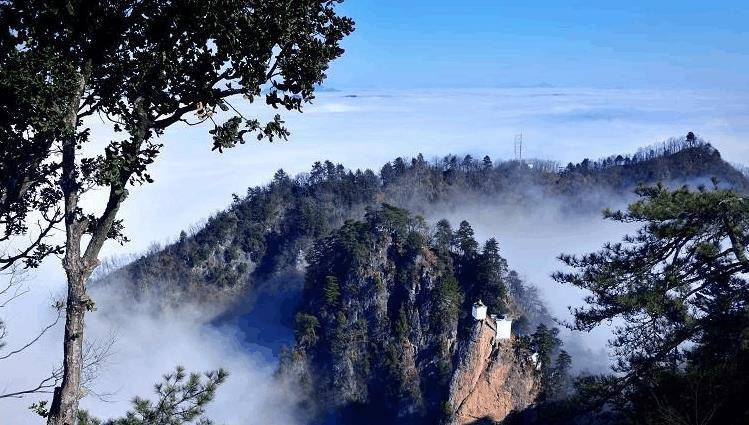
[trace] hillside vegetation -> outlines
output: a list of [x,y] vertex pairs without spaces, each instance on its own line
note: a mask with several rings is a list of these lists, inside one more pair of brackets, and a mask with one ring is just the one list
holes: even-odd
[[[456,406],[444,405],[452,396],[449,385],[456,375],[474,375],[482,373],[467,359],[488,357],[491,364],[498,353],[481,353],[484,347],[465,347],[475,328],[470,306],[481,299],[492,314],[507,314],[515,319],[513,331],[519,338],[508,344],[502,362],[514,366],[515,384],[500,376],[495,385],[523,385],[529,388],[534,400],[540,388],[542,397],[553,397],[568,372],[551,367],[560,343],[543,324],[534,331],[529,326],[530,321],[549,321],[545,309],[528,308],[521,300],[528,294],[524,285],[508,267],[496,240],[490,239],[479,247],[469,223],[463,221],[455,232],[447,221],[440,221],[433,232],[420,217],[410,215],[408,211],[385,204],[379,209],[368,210],[363,221],[348,220],[338,231],[316,242],[306,256],[309,262],[300,310],[296,316],[296,346],[283,355],[281,374],[305,391],[313,410],[341,417],[344,423],[371,423],[411,423],[435,423],[450,416]],[[541,353],[546,367],[535,370],[526,360],[534,352]],[[508,396],[509,404],[524,407],[522,398]],[[485,329],[493,339],[492,322],[487,322]],[[462,369],[455,365],[466,364]]]
[[[291,348],[282,351],[278,377],[300,390],[301,407],[314,420],[348,423],[436,423],[462,423],[479,412],[488,424],[509,415],[512,423],[578,423],[581,408],[600,396],[606,404],[617,381],[613,374],[573,379],[569,373],[571,358],[563,349],[552,319],[533,286],[522,281],[500,254],[501,241],[490,239],[481,245],[465,220],[455,229],[438,215],[443,211],[472,207],[487,208],[504,205],[522,212],[542,208],[558,208],[562,214],[597,214],[614,200],[627,202],[646,193],[670,196],[668,187],[697,186],[695,206],[712,195],[702,187],[712,181],[728,195],[749,193],[749,180],[707,143],[689,136],[640,150],[635,154],[560,166],[547,160],[497,161],[450,155],[427,163],[421,155],[409,160],[397,158],[378,171],[352,171],[328,161],[314,164],[310,172],[292,178],[280,169],[269,184],[248,189],[246,196],[235,196],[230,207],[207,220],[205,227],[181,234],[176,242],[149,252],[99,279],[98,284],[121,284],[135,296],[170,302],[189,300],[217,305],[245,300],[240,294],[257,293],[259,304],[270,300],[260,289],[282,290],[293,295],[284,302],[293,305],[281,320],[295,332]],[[512,341],[491,346],[492,333],[470,317],[470,306],[480,298],[494,314],[509,314],[514,320]],[[646,389],[634,386],[649,382],[650,368],[621,395],[623,406],[651,409]],[[586,279],[599,279],[605,287],[612,282],[608,263],[586,275],[559,275],[581,287]],[[676,385],[680,379],[693,379],[663,366],[657,386]],[[644,267],[636,276],[647,276],[649,261],[618,262],[625,271],[636,265]],[[613,315],[625,308],[601,289],[596,294],[616,305]],[[631,299],[644,303],[648,313],[655,298],[636,295]],[[627,415],[618,411],[611,423],[626,423]],[[692,196],[687,189],[678,189],[674,197]],[[607,217],[626,221],[623,213],[608,213]],[[734,376],[734,363],[721,376]],[[692,404],[689,394],[672,392]],[[605,416],[597,415],[594,423],[607,423]],[[639,185],[658,182],[665,185],[648,188]],[[667,362],[680,359],[670,354],[662,361]],[[640,308],[633,302],[624,303],[628,309]],[[616,244],[604,246],[620,254]],[[668,214],[681,204],[671,202]],[[561,257],[576,266],[574,257]],[[652,290],[655,294],[664,286],[656,284]],[[702,344],[697,337],[685,341]],[[588,261],[604,258],[593,254]],[[714,221],[715,213],[703,217]],[[743,320],[735,333],[742,333]],[[534,353],[537,363],[528,363]]]
[[361,219],[367,209],[385,202],[427,216],[439,207],[458,207],[470,204],[482,205],[502,203],[518,209],[535,208],[552,198],[568,213],[597,212],[609,205],[612,196],[626,198],[639,183],[667,182],[672,185],[708,183],[711,177],[717,177],[724,185],[745,192],[749,191],[749,182],[745,176],[720,158],[720,153],[709,144],[698,139],[681,138],[643,149],[633,155],[611,157],[596,161],[585,160],[562,168],[552,161],[493,161],[487,156],[479,160],[468,155],[462,158],[451,155],[428,163],[421,155],[411,159],[398,158],[384,165],[378,174],[371,170],[350,170],[328,161],[314,164],[310,172],[292,178],[280,169],[268,185],[250,188],[244,196],[235,196],[229,208],[209,218],[203,227],[187,233],[183,231],[176,241],[162,248],[157,246],[121,269],[110,268],[105,280],[123,282],[134,289],[135,296],[145,293],[173,300],[185,296],[200,300],[222,299],[280,273],[290,272],[298,275],[303,271],[305,253],[316,239],[328,235],[349,219]]

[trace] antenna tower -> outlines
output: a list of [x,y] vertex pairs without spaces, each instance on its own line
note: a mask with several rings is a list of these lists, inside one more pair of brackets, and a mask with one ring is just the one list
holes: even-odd
[[514,140],[514,150],[515,160],[522,161],[522,145],[523,139],[522,132],[519,134],[515,135]]

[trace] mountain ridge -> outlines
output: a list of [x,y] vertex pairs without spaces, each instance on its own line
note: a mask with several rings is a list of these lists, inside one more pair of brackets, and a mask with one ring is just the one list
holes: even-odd
[[519,207],[531,207],[550,198],[559,199],[562,210],[596,212],[611,206],[607,201],[613,196],[627,198],[636,185],[666,182],[672,185],[708,185],[711,177],[718,177],[722,184],[749,193],[749,179],[721,158],[719,152],[706,142],[681,138],[643,149],[633,155],[613,156],[596,161],[584,160],[561,169],[556,162],[535,160],[493,162],[488,156],[481,160],[449,155],[434,163],[427,162],[420,155],[410,160],[399,158],[385,164],[379,172],[346,169],[342,164],[316,162],[309,173],[302,173],[293,179],[280,169],[269,184],[248,189],[245,197],[234,195],[232,206],[207,219],[205,226],[188,235],[184,230],[175,242],[163,247],[156,247],[125,265],[115,265],[98,273],[99,281],[121,280],[132,286],[135,297],[147,291],[161,298],[177,301],[181,296],[218,302],[285,270],[298,272],[304,269],[303,254],[315,239],[328,234],[349,218],[363,218],[366,208],[385,202],[425,215],[438,207],[458,208],[469,203],[501,202]]
[[[562,385],[548,382],[555,373],[561,351],[551,316],[533,286],[524,282],[490,246],[498,255],[481,253],[467,221],[448,237],[450,248],[440,250],[435,233],[450,227],[439,211],[506,206],[522,213],[552,206],[562,214],[597,214],[614,201],[624,204],[638,184],[708,185],[714,176],[726,187],[749,193],[749,180],[708,143],[682,137],[634,153],[561,166],[549,160],[497,161],[449,155],[429,164],[421,155],[410,160],[399,158],[385,164],[379,172],[352,170],[328,161],[314,164],[311,171],[292,178],[280,169],[268,185],[249,188],[245,197],[235,196],[231,206],[208,219],[205,226],[164,247],[154,249],[126,265],[105,272],[95,285],[122,283],[132,297],[168,303],[194,302],[215,310],[218,320],[246,326],[250,322],[268,325],[254,316],[252,303],[265,307],[284,304],[274,331],[284,336],[271,336],[274,356],[282,360],[278,375],[308,395],[299,407],[321,421],[358,421],[378,410],[392,412],[391,422],[468,423],[470,418],[501,420],[510,410],[523,408],[539,397],[548,397]],[[487,349],[488,339],[467,313],[478,297],[486,301],[492,312],[512,314],[514,339],[502,349]],[[479,264],[461,257],[473,249],[477,258],[493,258],[499,271],[493,275],[468,273]],[[529,355],[546,350],[542,371],[531,371],[526,364]],[[433,310],[451,298],[454,304],[435,318]],[[336,335],[358,335],[364,346],[351,345],[357,338],[340,338]],[[439,327],[440,320],[448,320],[449,326]],[[527,388],[523,395],[510,389]]]

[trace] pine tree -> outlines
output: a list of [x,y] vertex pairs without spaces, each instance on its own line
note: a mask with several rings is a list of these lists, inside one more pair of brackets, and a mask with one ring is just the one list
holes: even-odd
[[224,383],[228,375],[223,369],[206,373],[202,378],[200,374],[192,373],[188,375],[182,367],[177,367],[175,372],[164,375],[162,383],[155,384],[154,388],[158,398],[155,402],[143,398],[137,397],[133,400],[133,410],[127,412],[123,418],[102,421],[91,416],[85,411],[78,411],[77,418],[77,425],[184,425],[188,424],[205,425],[210,425],[214,423],[204,416],[206,406],[212,401],[219,386]]
[[553,360],[553,356],[562,341],[558,338],[558,328],[550,328],[540,323],[531,337],[531,344],[537,355],[536,360],[537,369],[541,377],[541,392],[539,396],[540,400],[548,400],[554,395],[554,378],[553,374],[554,370]]
[[[626,412],[641,406],[643,412],[652,407],[651,391],[654,386],[671,385],[663,394],[673,394],[679,401],[658,400],[659,405],[675,409],[673,414],[690,414],[716,395],[703,395],[698,399],[681,384],[668,384],[695,376],[733,383],[729,386],[711,387],[724,399],[734,399],[749,383],[749,379],[735,372],[745,367],[749,352],[746,336],[749,332],[749,285],[745,276],[749,271],[747,247],[749,243],[749,198],[730,190],[700,188],[697,192],[684,187],[673,191],[660,185],[652,187],[640,187],[636,193],[642,198],[629,206],[626,211],[606,212],[604,217],[616,221],[642,225],[636,233],[625,237],[622,243],[607,243],[601,251],[583,256],[561,255],[561,260],[578,271],[570,273],[557,273],[553,276],[559,282],[576,286],[588,292],[587,305],[573,309],[573,330],[588,331],[605,322],[617,319],[614,336],[610,343],[616,360],[615,369],[619,375],[598,379],[590,378],[583,383],[587,399],[601,403],[616,398]],[[722,409],[712,412],[718,416]]]
[[325,301],[327,307],[333,309],[337,306],[341,295],[338,280],[335,276],[327,276],[325,279],[325,285],[323,290],[323,294]]
[[396,177],[394,169],[390,162],[386,162],[382,167],[380,173],[380,177],[384,187],[394,182],[395,177]]
[[443,219],[436,223],[436,228],[434,234],[434,245],[441,254],[445,255],[451,251],[453,244],[453,233],[452,228],[448,220]]
[[473,257],[477,254],[478,244],[474,237],[474,231],[468,222],[464,220],[460,223],[459,228],[455,234],[456,244],[459,248],[462,254],[467,257]]
[[484,157],[482,163],[484,170],[488,170],[492,168],[493,164],[491,158],[487,155],[485,156]]
[[507,272],[507,263],[505,259],[500,256],[498,242],[493,237],[485,242],[476,266],[476,284],[479,285],[478,298],[483,299],[490,311],[501,313],[506,311],[505,299],[507,295],[507,290],[503,278]]
[[553,381],[551,386],[552,392],[551,390],[550,398],[554,400],[560,400],[566,398],[570,389],[571,381],[570,370],[572,359],[566,350],[560,350],[555,360],[553,372],[552,371]]

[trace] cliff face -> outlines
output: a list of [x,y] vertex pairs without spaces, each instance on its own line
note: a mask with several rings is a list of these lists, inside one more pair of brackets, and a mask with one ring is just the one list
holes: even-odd
[[319,241],[309,254],[303,304],[296,318],[296,344],[282,359],[280,375],[305,390],[314,416],[337,423],[425,423],[469,423],[474,416],[501,419],[511,410],[523,408],[533,401],[537,391],[536,375],[526,361],[530,354],[510,339],[495,347],[493,341],[495,333],[489,322],[476,322],[470,315],[472,302],[481,297],[495,314],[511,310],[513,301],[504,284],[508,271],[492,240],[479,251],[466,223],[455,233],[443,224],[441,233],[431,234],[424,224],[403,210],[386,206],[382,210],[370,212],[364,222],[349,222],[328,238]]
[[470,337],[461,344],[457,351],[457,360],[450,386],[448,404],[452,414],[448,422],[455,425],[470,424],[480,420],[501,421],[513,410],[521,410],[532,404],[540,393],[539,376],[528,351],[516,347],[514,339],[494,342],[495,331],[488,321],[476,321],[471,331]]
[[344,226],[344,232],[355,231],[356,235],[344,234],[334,242],[334,248],[321,251],[321,256],[311,260],[305,293],[306,308],[297,316],[297,344],[284,360],[282,368],[284,375],[306,386],[313,409],[322,417],[334,417],[335,422],[349,422],[348,417],[358,417],[366,423],[368,417],[383,422],[428,423],[434,420],[441,400],[445,399],[453,352],[450,342],[455,340],[457,331],[457,299],[438,295],[446,276],[436,268],[436,258],[418,243],[398,253],[399,236],[358,226]]

